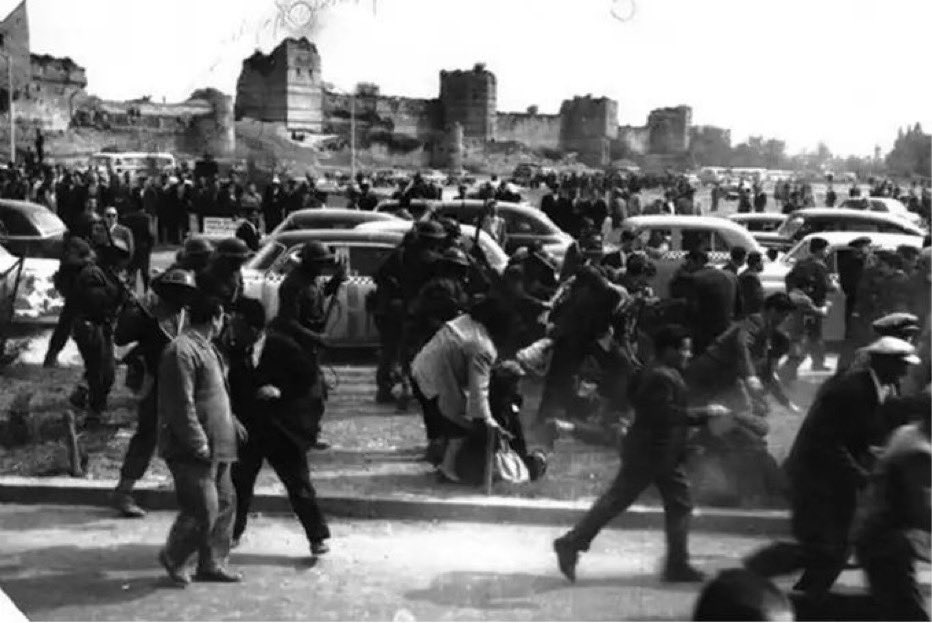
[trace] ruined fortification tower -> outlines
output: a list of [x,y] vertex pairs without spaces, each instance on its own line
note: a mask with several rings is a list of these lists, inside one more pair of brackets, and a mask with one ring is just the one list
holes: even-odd
[[610,157],[610,144],[618,136],[618,105],[616,101],[606,97],[594,98],[590,95],[564,101],[560,110],[561,121],[560,136],[560,145],[562,150],[577,152],[581,161],[591,165],[602,166],[608,164]]
[[497,104],[497,88],[494,74],[486,70],[485,65],[480,63],[475,65],[471,71],[440,71],[440,99],[444,128],[458,122],[462,125],[464,140],[482,142],[495,140]]
[[661,155],[676,155],[684,153],[689,149],[689,130],[691,123],[692,109],[687,106],[679,106],[652,110],[648,118],[650,153]]
[[283,123],[288,130],[295,131],[322,132],[322,101],[321,58],[315,45],[303,37],[299,39],[287,38],[267,56],[258,51],[245,60],[238,80],[235,107],[236,119],[247,118],[271,122]]

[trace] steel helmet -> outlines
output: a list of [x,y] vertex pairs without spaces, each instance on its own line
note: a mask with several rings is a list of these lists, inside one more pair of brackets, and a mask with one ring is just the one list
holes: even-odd
[[235,237],[230,237],[219,242],[216,248],[217,254],[222,257],[245,260],[250,257],[252,253],[244,241]]
[[152,290],[160,297],[168,302],[181,305],[187,304],[198,291],[194,272],[179,268],[173,268],[155,278],[152,283]]
[[334,254],[323,244],[318,241],[309,241],[303,245],[300,251],[299,256],[303,264],[320,263],[332,262],[335,258]]
[[460,249],[452,246],[444,251],[441,256],[440,261],[446,264],[467,267],[470,265],[466,254]]
[[192,237],[185,241],[182,251],[182,256],[187,257],[206,256],[211,254],[214,249],[209,240],[201,237]]

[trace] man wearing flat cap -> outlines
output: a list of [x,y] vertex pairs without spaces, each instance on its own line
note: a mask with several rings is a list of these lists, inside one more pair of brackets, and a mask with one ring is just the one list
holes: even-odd
[[903,340],[887,336],[873,342],[866,350],[870,357],[869,366],[830,378],[819,391],[799,430],[784,467],[789,480],[791,493],[792,531],[797,543],[776,543],[751,556],[746,562],[748,568],[767,577],[791,573],[799,569],[805,569],[794,589],[812,596],[822,596],[829,592],[847,562],[851,546],[849,538],[860,491],[865,487],[874,459],[873,448],[882,446],[891,431],[890,423],[884,420],[881,408],[894,393],[893,386],[906,374],[908,366],[919,362],[914,346]]
[[243,287],[241,268],[251,255],[249,248],[240,238],[226,238],[219,242],[211,255],[206,267],[197,273],[196,278],[197,284],[204,296],[219,299],[222,303],[225,310],[229,311],[242,293]]

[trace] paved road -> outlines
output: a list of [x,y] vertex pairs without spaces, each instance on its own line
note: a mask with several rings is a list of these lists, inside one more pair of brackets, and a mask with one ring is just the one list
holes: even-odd
[[[47,620],[630,620],[688,620],[697,590],[696,586],[662,585],[654,575],[664,549],[661,533],[630,531],[605,531],[581,561],[577,585],[569,585],[558,572],[549,545],[561,528],[477,524],[333,520],[332,552],[314,565],[306,555],[305,539],[291,517],[259,517],[252,520],[244,545],[233,553],[230,564],[247,575],[243,585],[191,585],[184,590],[168,587],[155,560],[173,516],[160,512],[140,521],[115,520],[106,508],[0,506],[0,587],[29,618]],[[696,564],[709,571],[735,566],[741,556],[762,544],[761,539],[697,535],[691,543]],[[860,583],[859,574],[848,572],[842,582],[854,588]]]

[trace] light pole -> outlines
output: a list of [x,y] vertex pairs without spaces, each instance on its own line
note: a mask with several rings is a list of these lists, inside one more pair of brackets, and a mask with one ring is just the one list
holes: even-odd
[[8,72],[8,108],[10,126],[9,130],[10,134],[9,140],[10,156],[10,161],[15,163],[16,159],[15,144],[15,126],[13,96],[13,61],[12,56],[8,53],[0,51],[0,54],[7,60]]
[[351,142],[351,179],[355,181],[356,175],[356,135],[355,106],[356,96],[355,93],[351,95],[351,116],[350,120]]

